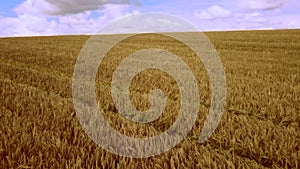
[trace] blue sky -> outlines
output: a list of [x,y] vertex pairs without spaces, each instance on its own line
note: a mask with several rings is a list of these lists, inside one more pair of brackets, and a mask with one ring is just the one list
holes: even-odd
[[105,25],[110,23],[119,18],[133,14],[149,12],[157,12],[174,15],[183,19],[194,25],[200,30],[206,31],[223,30],[242,30],[265,29],[289,29],[300,28],[300,5],[299,0],[213,0],[209,1],[193,0],[186,1],[182,0],[167,0],[163,1],[157,0],[10,0],[8,1],[2,1],[0,5],[0,36],[22,36],[45,35],[78,34],[89,34],[95,32]]

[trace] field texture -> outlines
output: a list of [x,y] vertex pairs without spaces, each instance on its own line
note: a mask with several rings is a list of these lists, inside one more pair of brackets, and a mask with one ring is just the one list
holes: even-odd
[[178,87],[172,77],[164,72],[153,69],[141,72],[132,81],[130,88],[130,95],[133,105],[139,110],[144,111],[149,108],[148,96],[151,89],[160,88],[168,97],[165,112],[160,118],[148,124],[137,124],[123,118],[118,112],[112,100],[110,90],[112,75],[116,68],[127,55],[139,49],[155,47],[171,51],[176,54],[187,63],[195,76],[198,83],[201,100],[201,104],[197,121],[188,135],[181,143],[166,153],[149,158],[139,159],[122,157],[109,153],[93,142],[83,130],[76,116],[72,96],[72,77],[76,60],[83,45],[88,40],[89,36],[68,36],[17,38],[0,38],[0,168],[133,168],[288,168],[300,168],[300,35],[300,30],[278,30],[274,31],[211,32],[206,34],[213,44],[219,54],[225,70],[227,82],[227,104],[221,120],[214,134],[203,144],[198,143],[198,137],[209,110],[211,100],[208,76],[204,67],[191,51],[187,50],[181,43],[165,37],[153,34],[148,34],[132,37],[121,42],[108,53],[99,67],[96,82],[96,91],[98,104],[104,109],[103,115],[109,124],[120,133],[132,137],[147,137],[159,134],[169,128],[174,122],[179,111],[181,98]]

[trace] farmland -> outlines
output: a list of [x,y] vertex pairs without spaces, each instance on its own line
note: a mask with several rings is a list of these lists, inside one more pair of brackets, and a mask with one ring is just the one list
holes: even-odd
[[225,111],[215,133],[203,144],[198,143],[198,137],[209,110],[210,104],[210,97],[209,80],[204,67],[191,51],[186,51],[180,43],[152,34],[142,35],[127,39],[111,50],[104,59],[99,68],[96,80],[96,91],[98,104],[104,109],[103,115],[109,124],[122,134],[133,137],[147,137],[156,135],[168,129],[177,118],[181,98],[175,81],[167,74],[157,70],[143,71],[134,78],[130,87],[130,95],[134,106],[143,111],[149,109],[148,92],[154,88],[160,88],[167,94],[168,100],[163,116],[149,124],[137,124],[123,118],[117,111],[110,95],[110,84],[113,72],[122,60],[134,50],[150,47],[157,47],[172,51],[182,57],[192,70],[198,82],[201,100],[199,113],[196,122],[186,138],[174,148],[163,154],[148,158],[140,159],[121,157],[106,151],[93,142],[82,128],[76,116],[72,96],[72,79],[75,63],[81,49],[90,36],[68,36],[1,38],[0,47],[0,168],[300,168],[300,30],[275,30],[266,31],[209,32],[205,33],[217,50],[225,70],[227,95]]

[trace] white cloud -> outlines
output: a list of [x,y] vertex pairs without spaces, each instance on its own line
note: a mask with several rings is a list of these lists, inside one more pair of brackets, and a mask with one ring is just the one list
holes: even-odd
[[209,19],[224,18],[229,17],[231,15],[231,11],[227,10],[222,7],[218,5],[214,5],[210,7],[206,10],[204,10],[200,12],[196,10],[195,12],[194,10],[194,16],[200,19]]
[[5,17],[0,18],[1,25],[0,28],[0,36],[24,36],[43,35],[55,35],[57,30],[58,23],[57,22],[53,20],[49,20],[46,18],[44,18],[28,14],[23,14],[25,15],[20,15],[16,18],[3,18]]
[[29,14],[42,16],[45,15],[44,11],[50,11],[55,9],[56,8],[52,5],[48,3],[44,0],[26,0],[24,1],[14,9],[17,15]]
[[120,5],[108,4],[103,6],[96,11],[93,12],[97,14],[92,17],[92,11],[86,11],[81,13],[75,14],[71,14],[60,16],[50,16],[43,14],[36,10],[26,13],[19,9],[26,9],[27,6],[29,10],[31,6],[36,5],[28,0],[26,5],[22,4],[16,8],[17,17],[0,17],[0,36],[24,36],[47,35],[74,34],[91,34],[96,32],[100,29],[105,25],[114,20],[127,15],[139,13],[139,11],[131,9],[129,5]]
[[127,16],[133,14],[139,13],[139,11],[135,10],[128,10],[130,6],[126,5],[105,5],[103,8],[98,10],[97,12],[100,13],[99,17],[95,18],[90,18],[91,12],[88,11],[83,13],[70,15],[63,16],[59,16],[58,19],[59,23],[64,26],[66,33],[79,34],[92,34],[98,32],[102,27],[111,22],[119,18]]
[[[222,7],[214,5],[205,10],[199,11],[194,11],[194,20],[190,19],[194,23],[198,24],[198,27],[202,30],[242,30],[265,29],[275,29],[300,28],[300,10],[298,0],[229,0],[226,7]],[[214,20],[217,18],[221,18],[222,19]]]

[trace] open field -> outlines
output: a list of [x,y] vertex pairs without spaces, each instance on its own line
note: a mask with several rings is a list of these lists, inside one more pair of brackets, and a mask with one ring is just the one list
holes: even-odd
[[300,34],[300,30],[279,30],[271,31],[211,32],[205,33],[218,51],[225,70],[227,82],[227,104],[220,123],[214,134],[203,144],[198,143],[198,138],[210,105],[210,94],[208,77],[202,64],[197,60],[193,54],[183,48],[182,44],[163,37],[159,38],[151,34],[131,38],[124,41],[110,51],[99,67],[96,82],[98,104],[106,110],[103,114],[111,126],[127,136],[143,137],[156,135],[166,130],[175,121],[179,109],[180,97],[177,85],[172,77],[160,71],[154,70],[144,71],[134,78],[130,87],[132,103],[140,110],[147,110],[149,106],[147,93],[152,89],[157,87],[163,90],[169,97],[164,115],[157,120],[148,124],[136,124],[126,120],[118,114],[110,95],[110,84],[113,71],[125,57],[133,51],[147,47],[158,47],[172,51],[180,56],[189,66],[196,77],[200,89],[201,103],[198,119],[186,138],[174,148],[167,152],[158,156],[142,159],[134,159],[122,157],[109,153],[95,144],[82,129],[75,112],[72,97],[72,77],[76,60],[82,46],[88,40],[89,36],[68,36],[17,38],[0,38],[0,47],[0,168],[300,168]]

